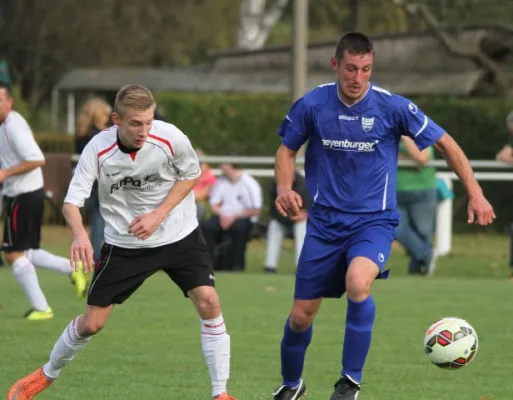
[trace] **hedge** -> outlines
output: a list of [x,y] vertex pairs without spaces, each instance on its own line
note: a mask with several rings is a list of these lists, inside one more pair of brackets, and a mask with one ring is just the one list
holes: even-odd
[[[219,155],[234,152],[244,155],[273,155],[280,141],[275,133],[290,105],[290,97],[283,95],[255,94],[179,93],[161,93],[156,95],[157,101],[167,119],[177,126],[189,136],[194,146],[200,148],[208,154]],[[428,115],[455,137],[470,159],[494,159],[496,152],[508,141],[504,120],[507,113],[513,109],[513,101],[501,99],[475,98],[421,97],[414,100]],[[482,186],[497,212],[498,219],[493,230],[504,231],[509,225],[509,221],[513,221],[513,184],[506,182],[483,182]],[[36,135],[44,151],[72,151],[73,146],[69,136],[48,135]],[[455,217],[455,229],[460,230],[468,229],[465,224],[466,200],[462,193],[461,185],[456,184]]]

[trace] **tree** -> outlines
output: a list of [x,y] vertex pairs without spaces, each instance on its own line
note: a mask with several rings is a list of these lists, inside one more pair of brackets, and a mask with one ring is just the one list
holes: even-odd
[[440,43],[450,54],[470,60],[488,72],[494,79],[495,84],[503,96],[511,97],[513,94],[512,87],[512,83],[509,77],[497,63],[477,46],[470,46],[460,41],[453,35],[449,33],[440,26],[439,22],[426,4],[420,2],[404,0],[393,0],[395,4],[402,7],[410,14],[421,18],[433,32],[435,36]]
[[11,66],[13,82],[21,86],[23,96],[27,101],[30,111],[34,113],[50,95],[51,88],[65,72],[76,67],[105,67],[142,66],[163,67],[184,66],[206,59],[208,49],[232,47],[236,42],[238,10],[236,0],[145,0],[144,5],[138,0],[89,0],[85,2],[70,0],[1,0],[0,5],[0,55],[6,58]]
[[239,29],[237,47],[243,49],[254,50],[264,46],[272,30],[283,14],[285,8],[288,4],[290,0],[273,0],[273,3],[269,5],[266,0],[241,0],[239,12]]

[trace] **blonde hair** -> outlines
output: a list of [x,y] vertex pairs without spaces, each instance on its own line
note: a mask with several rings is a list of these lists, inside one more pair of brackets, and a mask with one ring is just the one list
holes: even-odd
[[104,125],[104,117],[110,115],[112,111],[111,107],[103,98],[93,97],[84,103],[80,110],[77,122],[77,128],[75,133],[77,137],[83,137],[89,135],[90,131],[93,126],[99,129],[103,129],[107,127],[102,125]]
[[142,85],[136,84],[129,84],[121,88],[117,93],[114,106],[114,111],[122,117],[127,108],[133,109],[139,111],[145,111],[156,106],[156,104],[151,91]]

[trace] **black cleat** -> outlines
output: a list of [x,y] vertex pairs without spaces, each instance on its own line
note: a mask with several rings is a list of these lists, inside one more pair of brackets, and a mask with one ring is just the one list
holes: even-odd
[[302,378],[299,384],[294,390],[284,385],[280,386],[273,393],[272,400],[299,400],[301,397],[306,395],[306,386]]
[[360,385],[347,376],[343,376],[334,385],[335,389],[333,393],[330,398],[330,400],[356,400],[361,389]]

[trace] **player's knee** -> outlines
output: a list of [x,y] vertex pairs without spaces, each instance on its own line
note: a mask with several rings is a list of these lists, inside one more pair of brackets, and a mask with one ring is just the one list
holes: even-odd
[[105,321],[95,320],[89,319],[85,319],[81,325],[78,334],[83,337],[88,337],[96,334],[100,332],[103,328],[105,324]]
[[289,320],[290,328],[295,332],[299,332],[306,331],[312,323],[315,316],[314,312],[307,309],[303,309],[296,307],[292,311]]
[[219,298],[215,290],[209,290],[204,293],[196,299],[195,304],[197,309],[199,313],[202,318],[213,318],[218,316],[220,312],[220,303]]
[[346,277],[346,291],[347,295],[351,300],[356,301],[362,301],[366,299],[371,293],[372,284],[375,278],[370,279],[364,276],[356,276],[354,277]]

